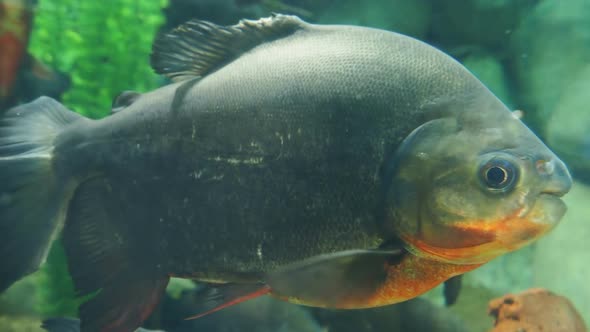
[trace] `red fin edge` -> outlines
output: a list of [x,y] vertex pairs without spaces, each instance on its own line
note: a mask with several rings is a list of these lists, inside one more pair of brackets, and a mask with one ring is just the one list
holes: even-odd
[[265,285],[253,292],[237,297],[214,308],[203,313],[192,316],[184,319],[186,320],[194,320],[223,309],[246,301],[264,295],[268,294],[272,289],[267,285]]

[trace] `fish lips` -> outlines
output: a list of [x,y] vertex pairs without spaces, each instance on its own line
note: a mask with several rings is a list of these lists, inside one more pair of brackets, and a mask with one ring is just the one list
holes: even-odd
[[531,210],[527,215],[527,218],[531,221],[535,223],[552,227],[558,224],[565,215],[567,211],[567,204],[562,200],[562,195],[558,194],[545,192],[540,194],[539,195],[535,204]]
[[529,244],[544,235],[559,223],[567,211],[567,207],[561,197],[565,193],[561,192],[543,192],[538,194],[535,201],[530,209],[521,209],[504,219],[491,224],[477,220],[466,222],[450,227],[447,231],[458,236],[465,236],[477,241],[470,245],[453,247],[442,247],[429,244],[421,239],[408,236],[400,236],[406,244],[409,251],[417,256],[453,264],[483,264],[503,254],[516,250]]

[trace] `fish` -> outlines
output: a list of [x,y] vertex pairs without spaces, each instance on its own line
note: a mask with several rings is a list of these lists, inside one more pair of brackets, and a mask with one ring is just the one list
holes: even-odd
[[293,15],[276,14],[256,20],[243,20],[229,27],[195,19],[155,38],[150,63],[155,72],[173,80],[168,85],[142,93],[128,92],[115,99],[111,116],[98,120],[87,119],[47,96],[10,109],[0,122],[0,292],[41,266],[54,239],[61,235],[77,295],[90,298],[78,307],[82,331],[134,331],[158,304],[171,277],[194,279],[203,286],[194,318],[264,295],[306,306],[341,309],[373,308],[406,301],[506,253],[531,243],[555,227],[568,209],[562,199],[573,185],[567,166],[547,146],[465,67],[443,52],[419,40],[389,31],[357,26],[310,24]]

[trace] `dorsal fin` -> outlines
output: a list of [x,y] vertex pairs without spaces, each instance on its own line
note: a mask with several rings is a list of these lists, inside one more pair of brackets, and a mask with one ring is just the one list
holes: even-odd
[[199,20],[191,20],[168,33],[158,36],[154,43],[151,56],[151,66],[158,73],[166,76],[177,82],[197,77],[203,77],[237,58],[242,54],[261,44],[287,36],[302,28],[306,23],[295,16],[278,14],[274,14],[270,17],[253,20],[241,20],[237,25],[229,26],[220,26],[210,22]]

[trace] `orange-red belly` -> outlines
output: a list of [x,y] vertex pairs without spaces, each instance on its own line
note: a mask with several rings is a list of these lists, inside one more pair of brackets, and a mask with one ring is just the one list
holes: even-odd
[[376,307],[402,302],[416,297],[430,290],[452,277],[472,270],[482,265],[481,264],[471,265],[456,265],[447,263],[418,257],[410,254],[405,256],[402,262],[388,267],[387,276],[386,280],[374,291],[354,298],[349,298],[339,303],[335,306],[326,304],[319,301],[311,302],[299,298],[285,297],[270,292],[271,295],[290,302],[317,307],[329,307],[339,309],[356,309]]

